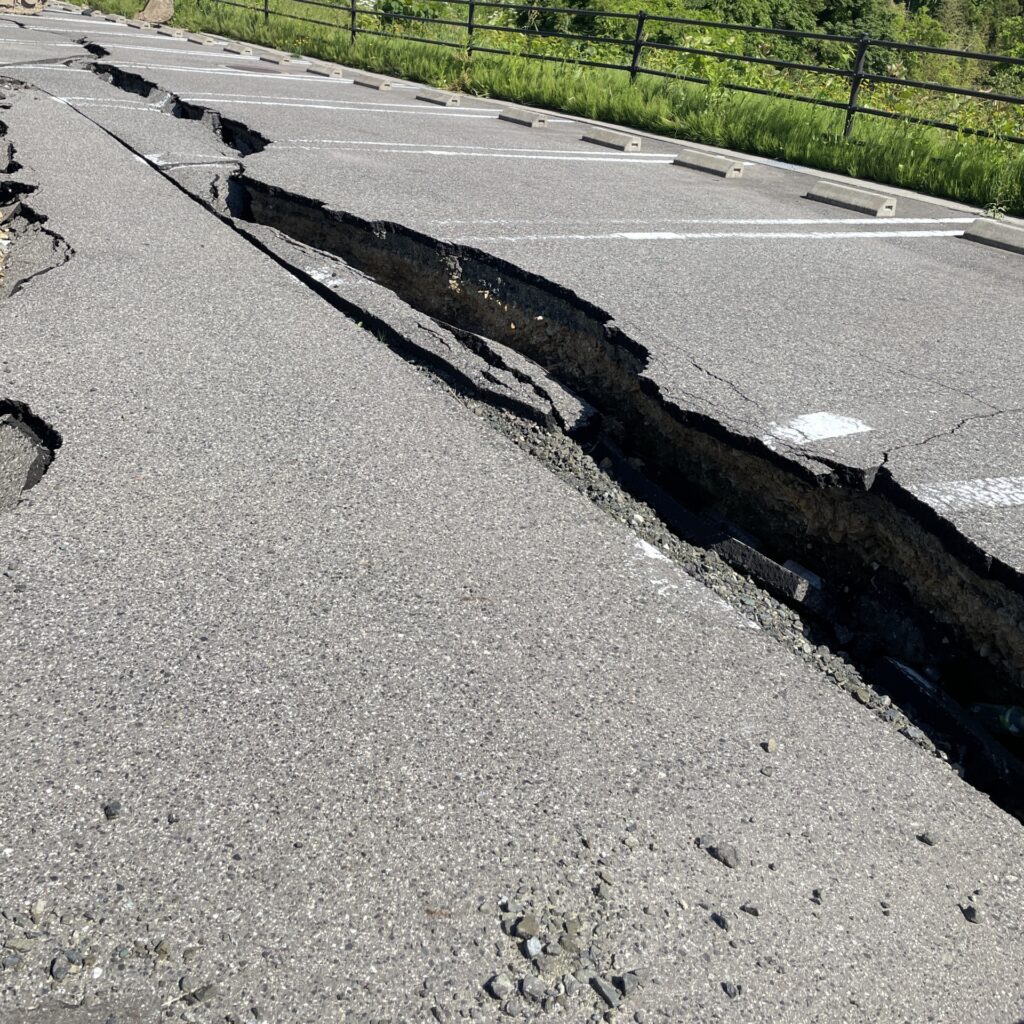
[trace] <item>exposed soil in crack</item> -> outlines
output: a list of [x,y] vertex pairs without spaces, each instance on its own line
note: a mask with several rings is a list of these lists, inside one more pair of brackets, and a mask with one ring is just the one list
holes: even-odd
[[[912,708],[962,764],[969,778],[1019,816],[1024,815],[1024,766],[963,711],[963,703],[1018,701],[1024,681],[1024,580],[1016,569],[989,556],[896,481],[885,464],[870,473],[818,459],[824,473],[666,398],[645,373],[649,356],[642,343],[622,332],[607,313],[559,285],[474,248],[439,241],[399,224],[369,221],[260,181],[241,168],[197,189],[195,166],[184,176],[154,166],[318,293],[413,363],[426,366],[465,401],[486,404],[482,415],[682,564],[829,673],[838,683],[927,745],[892,706],[890,697]],[[117,87],[157,101],[167,114],[201,122],[243,157],[262,150],[270,141],[242,124],[180,99],[132,73],[101,63],[87,66]],[[414,315],[397,320],[304,264],[297,251],[324,256],[387,293]],[[533,415],[524,391],[553,405],[546,382],[589,411],[577,420]],[[467,374],[452,341],[482,357],[488,368]],[[789,604],[787,608],[722,564],[723,558]],[[495,396],[514,389],[519,382],[521,404]],[[533,370],[511,364],[501,353],[512,354]]]

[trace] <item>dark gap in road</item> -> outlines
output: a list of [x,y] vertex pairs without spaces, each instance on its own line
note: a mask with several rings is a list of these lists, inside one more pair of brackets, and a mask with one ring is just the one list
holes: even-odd
[[[0,265],[0,298],[13,296],[29,282],[67,263],[74,256],[74,250],[62,236],[47,226],[48,218],[37,212],[24,200],[36,190],[36,184],[12,177],[23,169],[16,157],[16,148],[8,138],[8,125],[0,120],[0,229],[8,233],[10,244],[4,260]],[[21,89],[23,84],[0,78],[0,89]],[[7,94],[0,91],[0,100]]]
[[[177,118],[203,122],[224,143],[244,156],[260,152],[270,144],[269,140],[243,123],[226,117],[206,107],[186,101],[173,94],[161,89],[137,74],[123,70],[115,65],[92,62],[77,61],[72,63],[88,69],[117,88],[147,99],[161,100],[161,111]],[[84,47],[91,52],[99,51],[102,56],[108,52],[95,44],[87,43]]]
[[[800,611],[809,638],[844,654],[879,690],[908,707],[957,751],[968,779],[1024,819],[1024,764],[997,742],[948,693],[994,703],[1018,702],[1024,683],[1024,580],[1015,569],[992,558],[897,483],[885,465],[871,474],[840,465],[820,465],[820,473],[709,417],[671,403],[645,373],[649,357],[644,346],[620,330],[607,313],[561,286],[477,249],[440,241],[394,222],[372,222],[236,172],[222,189],[195,191],[154,167],[347,315],[365,325],[404,357],[423,363],[422,349],[366,307],[341,296],[262,241],[245,222],[339,259],[457,338],[491,340],[524,357],[597,411],[599,425],[590,436],[574,438],[625,490],[656,510],[677,536],[717,554]],[[137,76],[103,64],[91,68],[122,89],[162,98],[165,113],[203,122],[242,154],[259,151],[269,140],[234,121],[233,142],[222,134],[217,113],[183,102]],[[475,385],[442,367],[444,359],[432,354],[425,361],[458,391],[476,390]],[[866,704],[874,701],[868,690],[852,691]]]
[[16,505],[22,492],[33,487],[41,480],[62,444],[60,433],[34,413],[26,403],[14,399],[0,398],[0,510],[8,510]]

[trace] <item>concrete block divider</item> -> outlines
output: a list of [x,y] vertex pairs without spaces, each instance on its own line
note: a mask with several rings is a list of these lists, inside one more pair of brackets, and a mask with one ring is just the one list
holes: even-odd
[[871,216],[882,217],[895,217],[896,198],[867,190],[852,187],[829,181],[819,181],[806,194],[805,198],[840,207]]
[[458,95],[436,92],[423,92],[417,94],[416,99],[437,105],[448,107],[460,105],[460,98]]
[[311,64],[307,69],[307,73],[321,77],[343,77],[344,73],[342,68],[333,65],[323,64]]
[[378,76],[361,74],[353,75],[353,81],[355,85],[380,91],[392,90],[394,84],[392,81]]
[[232,43],[224,47],[225,52],[228,53],[240,55],[251,55],[253,52],[252,47],[238,43]]
[[741,161],[728,157],[691,149],[684,149],[679,151],[672,164],[711,174],[723,178],[737,178],[743,175],[744,166]]
[[547,119],[546,115],[512,109],[504,109],[499,114],[499,120],[531,128],[545,127],[547,124]]
[[978,218],[967,228],[963,235],[965,240],[983,244],[1019,254],[1024,254],[1024,227],[1017,226],[989,218]]
[[641,139],[637,136],[624,133],[595,128],[590,128],[581,137],[582,141],[591,143],[626,152],[634,152],[641,150]]
[[180,29],[174,29],[163,27],[157,29],[157,34],[163,36],[174,38],[185,38],[185,33]]
[[208,46],[213,46],[218,45],[218,40],[211,37],[199,34],[189,34],[187,37],[189,42],[197,45]]

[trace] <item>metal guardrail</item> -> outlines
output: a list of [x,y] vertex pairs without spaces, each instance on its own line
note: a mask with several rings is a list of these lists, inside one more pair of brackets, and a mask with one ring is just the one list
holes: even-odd
[[[748,63],[850,80],[848,98],[839,100],[729,82],[713,83],[721,88],[845,111],[844,136],[850,136],[856,114],[889,118],[956,132],[1024,144],[1024,138],[858,104],[860,89],[866,83],[888,84],[925,92],[951,95],[1010,105],[1024,105],[1024,97],[869,72],[865,68],[870,49],[929,54],[1010,67],[1024,67],[1022,58],[872,38],[867,35],[842,35],[743,25],[660,15],[506,3],[499,0],[446,0],[447,5],[467,8],[465,21],[397,11],[381,11],[358,0],[336,3],[325,0],[288,0],[289,4],[334,11],[344,16],[347,24],[275,10],[267,0],[259,7],[233,0],[212,0],[218,4],[262,13],[264,22],[276,17],[348,31],[353,44],[359,35],[391,38],[461,50],[471,57],[474,52],[626,71],[634,82],[640,74],[712,86],[710,78],[643,66],[644,51],[677,53],[726,62]],[[835,67],[649,40],[649,27],[658,23],[815,42],[846,44],[855,48],[852,67]],[[528,39],[548,38],[619,46],[632,52],[629,64],[512,50],[479,44],[478,32],[512,34]],[[525,26],[499,25],[477,19],[479,9],[537,16],[548,15],[609,19],[632,24],[622,36],[601,36]],[[463,40],[391,33],[380,26],[390,22],[405,22],[465,30]],[[359,26],[359,18],[377,18],[378,28]]]

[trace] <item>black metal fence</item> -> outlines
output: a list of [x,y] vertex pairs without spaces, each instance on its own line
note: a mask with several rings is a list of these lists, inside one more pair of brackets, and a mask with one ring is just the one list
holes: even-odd
[[[273,17],[346,30],[354,43],[358,36],[386,37],[461,50],[471,57],[473,53],[513,56],[628,72],[632,81],[643,75],[716,86],[734,91],[784,99],[845,112],[844,135],[850,136],[856,114],[901,120],[947,130],[1024,144],[1024,137],[860,104],[861,86],[875,84],[896,86],[933,95],[943,94],[1017,107],[1024,105],[1023,96],[868,71],[870,50],[944,56],[963,62],[979,62],[986,69],[1024,68],[1024,58],[1014,57],[872,38],[865,34],[854,36],[742,25],[659,15],[504,3],[497,0],[446,0],[446,6],[466,9],[466,19],[444,18],[392,9],[380,9],[361,0],[333,3],[328,0],[287,0],[287,5],[329,10],[343,17],[342,23],[273,8],[270,0],[262,0],[262,9],[234,0],[213,0],[218,4],[261,12],[265,21]],[[646,52],[672,53],[724,62],[739,62],[848,80],[848,93],[843,100],[727,81],[712,82],[708,77],[644,65]],[[666,42],[649,38],[652,27],[661,25],[727,31],[762,38],[782,38],[813,44],[845,44],[853,53],[852,67],[831,66]],[[497,33],[521,37],[525,40],[550,39],[620,47],[632,55],[628,63],[508,49],[480,43],[480,33]],[[598,35],[540,27],[529,20],[559,15],[586,20],[606,19],[623,25],[621,36]],[[389,31],[386,26],[401,23],[442,27],[452,38]],[[489,11],[511,14],[527,23],[510,25],[480,20],[480,13]],[[375,27],[366,27],[365,20],[370,18]]]

